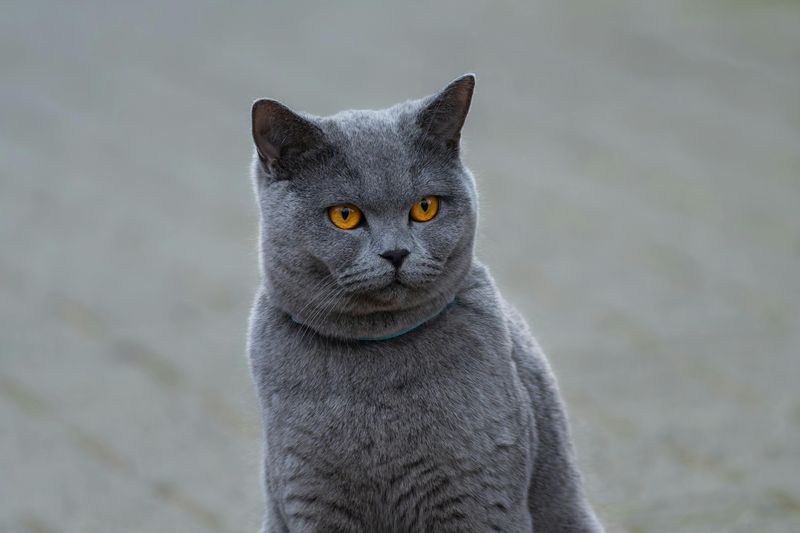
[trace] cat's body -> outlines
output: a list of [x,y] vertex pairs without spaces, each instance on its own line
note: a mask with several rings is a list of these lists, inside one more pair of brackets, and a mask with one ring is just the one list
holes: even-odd
[[[259,155],[254,166],[261,213],[264,281],[257,296],[251,320],[250,357],[263,412],[267,509],[263,531],[366,532],[601,531],[581,487],[555,382],[545,359],[519,315],[502,300],[486,269],[472,258],[476,205],[473,179],[458,157],[458,137],[472,92],[473,77],[459,78],[438,96],[379,112],[354,112],[327,119],[300,117],[273,102],[261,101],[254,108],[254,132]],[[356,229],[333,228],[324,216],[327,207],[345,203],[359,207],[366,221]],[[408,219],[408,207],[425,195],[436,195],[441,203],[435,219],[421,223]],[[404,250],[399,262],[384,251]],[[293,220],[272,220],[284,210]]]

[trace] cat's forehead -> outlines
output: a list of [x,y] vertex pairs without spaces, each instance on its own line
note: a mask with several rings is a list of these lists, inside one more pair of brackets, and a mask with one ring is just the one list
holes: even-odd
[[334,156],[313,173],[317,178],[304,183],[308,184],[317,196],[341,198],[378,208],[397,206],[423,194],[445,194],[457,187],[449,173],[441,171],[442,159],[432,155],[420,141],[420,130],[416,120],[417,102],[410,101],[382,110],[348,110],[326,117],[312,117],[323,133],[326,142],[333,150]]
[[409,134],[407,117],[393,108],[386,110],[375,111],[367,110],[352,110],[343,112],[323,120],[321,125],[329,143],[336,147],[337,151],[343,158],[352,174],[366,178],[373,182],[382,178],[391,176],[392,185],[402,187],[402,182],[407,180],[416,160],[413,139]]
[[324,118],[321,125],[329,141],[350,153],[361,152],[371,152],[392,147],[396,148],[403,144],[409,134],[407,126],[408,115],[397,107],[381,110],[353,110],[343,111],[332,116]]

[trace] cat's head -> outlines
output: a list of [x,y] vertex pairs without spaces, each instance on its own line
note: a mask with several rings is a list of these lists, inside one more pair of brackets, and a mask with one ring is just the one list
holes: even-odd
[[256,147],[253,172],[260,212],[262,264],[266,286],[275,304],[306,326],[328,335],[344,338],[384,334],[412,324],[447,304],[471,265],[477,214],[477,201],[473,177],[460,160],[460,135],[470,104],[476,78],[465,74],[437,94],[379,111],[347,111],[325,118],[294,112],[274,100],[259,100],[252,106],[253,134]]

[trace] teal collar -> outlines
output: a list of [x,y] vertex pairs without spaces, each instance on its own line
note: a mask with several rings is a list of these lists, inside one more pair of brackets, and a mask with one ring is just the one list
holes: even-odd
[[[434,314],[409,326],[389,334],[378,336],[370,336],[356,337],[352,340],[370,342],[385,341],[399,337],[416,329],[437,317],[450,307],[455,303],[455,295],[444,308],[440,309]],[[303,326],[306,325],[292,317],[290,317],[293,322],[299,325]]]

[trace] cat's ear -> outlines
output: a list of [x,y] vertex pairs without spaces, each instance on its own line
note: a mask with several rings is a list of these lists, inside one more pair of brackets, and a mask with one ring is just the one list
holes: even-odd
[[258,155],[268,170],[279,167],[301,155],[320,143],[322,139],[322,132],[316,125],[291,110],[279,102],[268,99],[261,99],[254,103],[252,109],[252,132]]
[[466,74],[453,81],[440,92],[423,100],[423,107],[417,115],[417,122],[425,138],[439,141],[449,147],[458,147],[461,131],[468,113],[475,85],[475,74]]

